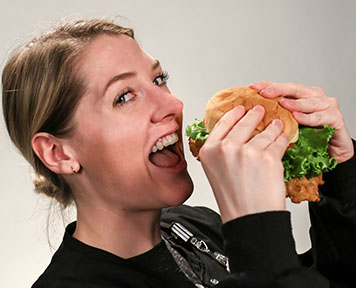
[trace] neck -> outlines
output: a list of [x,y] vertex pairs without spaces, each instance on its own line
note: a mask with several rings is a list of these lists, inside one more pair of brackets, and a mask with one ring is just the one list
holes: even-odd
[[78,206],[77,226],[73,237],[88,245],[107,251],[125,259],[139,255],[151,249],[161,241],[160,226],[160,210],[134,211],[123,211],[117,210],[113,211],[99,206],[82,209]]

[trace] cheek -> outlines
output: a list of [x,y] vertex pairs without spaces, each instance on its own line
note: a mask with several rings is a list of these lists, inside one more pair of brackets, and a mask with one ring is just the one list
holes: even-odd
[[144,123],[150,123],[146,113],[142,113],[142,108],[138,114],[136,110],[113,110],[106,105],[104,108],[98,104],[99,108],[88,101],[83,103],[76,119],[75,144],[79,161],[91,182],[99,183],[111,186],[119,183],[123,186],[138,185],[137,179],[142,178],[146,179],[147,173],[145,149],[147,148],[147,125]]
[[131,127],[126,125],[112,125],[107,121],[105,125],[97,121],[96,123],[82,127],[82,131],[85,131],[80,138],[79,151],[81,160],[83,165],[90,166],[106,170],[111,169],[109,170],[117,172],[122,169],[122,173],[132,173],[134,168],[141,166],[144,158],[144,140],[142,136]]

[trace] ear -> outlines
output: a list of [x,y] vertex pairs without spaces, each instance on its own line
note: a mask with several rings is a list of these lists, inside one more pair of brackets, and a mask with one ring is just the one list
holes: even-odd
[[36,154],[46,167],[55,173],[60,174],[70,174],[77,173],[80,169],[80,163],[75,159],[75,155],[71,151],[69,146],[67,146],[65,140],[56,137],[48,133],[41,132],[34,135],[31,142],[32,148]]

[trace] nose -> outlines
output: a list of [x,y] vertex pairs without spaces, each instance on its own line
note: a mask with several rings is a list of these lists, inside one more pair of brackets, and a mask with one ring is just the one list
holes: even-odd
[[151,122],[154,123],[170,120],[178,117],[182,114],[183,106],[183,102],[174,96],[167,88],[154,85],[154,87],[150,91],[150,97],[153,104],[153,112],[151,118]]

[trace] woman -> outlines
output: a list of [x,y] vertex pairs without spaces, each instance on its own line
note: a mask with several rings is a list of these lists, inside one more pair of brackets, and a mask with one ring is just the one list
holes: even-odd
[[[355,169],[354,145],[348,133],[336,101],[327,97],[321,89],[292,84],[281,84],[262,82],[250,85],[265,97],[290,96],[283,104],[300,123],[311,126],[326,124],[336,128],[329,153],[341,163],[335,171],[326,176],[325,201],[312,207],[314,241],[313,258],[303,257],[301,266],[296,253],[291,232],[289,213],[285,211],[285,192],[281,159],[287,146],[287,140],[282,131],[283,123],[275,121],[260,134],[252,138],[251,133],[263,117],[264,111],[260,105],[247,113],[240,106],[227,113],[212,132],[201,152],[202,165],[213,189],[221,214],[221,218],[209,209],[180,206],[192,193],[193,185],[186,168],[182,140],[182,102],[173,96],[166,85],[168,76],[162,69],[158,60],[145,53],[134,39],[133,31],[102,20],[84,20],[66,23],[52,32],[32,41],[13,56],[5,66],[2,77],[3,87],[3,110],[10,137],[38,174],[35,184],[36,191],[57,199],[65,207],[74,200],[77,210],[77,221],[68,226],[62,244],[44,273],[32,287],[301,287],[328,287],[329,283],[347,283],[345,273],[332,271],[337,267],[352,269],[351,246],[339,244],[342,238],[334,234],[326,217],[340,218],[335,224],[346,233],[343,240],[354,240],[347,229],[355,228],[355,219],[347,214],[352,212],[350,203],[356,199],[354,179],[338,189],[340,175],[351,180],[349,169]],[[318,250],[331,247],[333,252],[326,256]],[[347,203],[349,208],[341,215],[339,207]],[[230,257],[230,268],[225,255]]]

